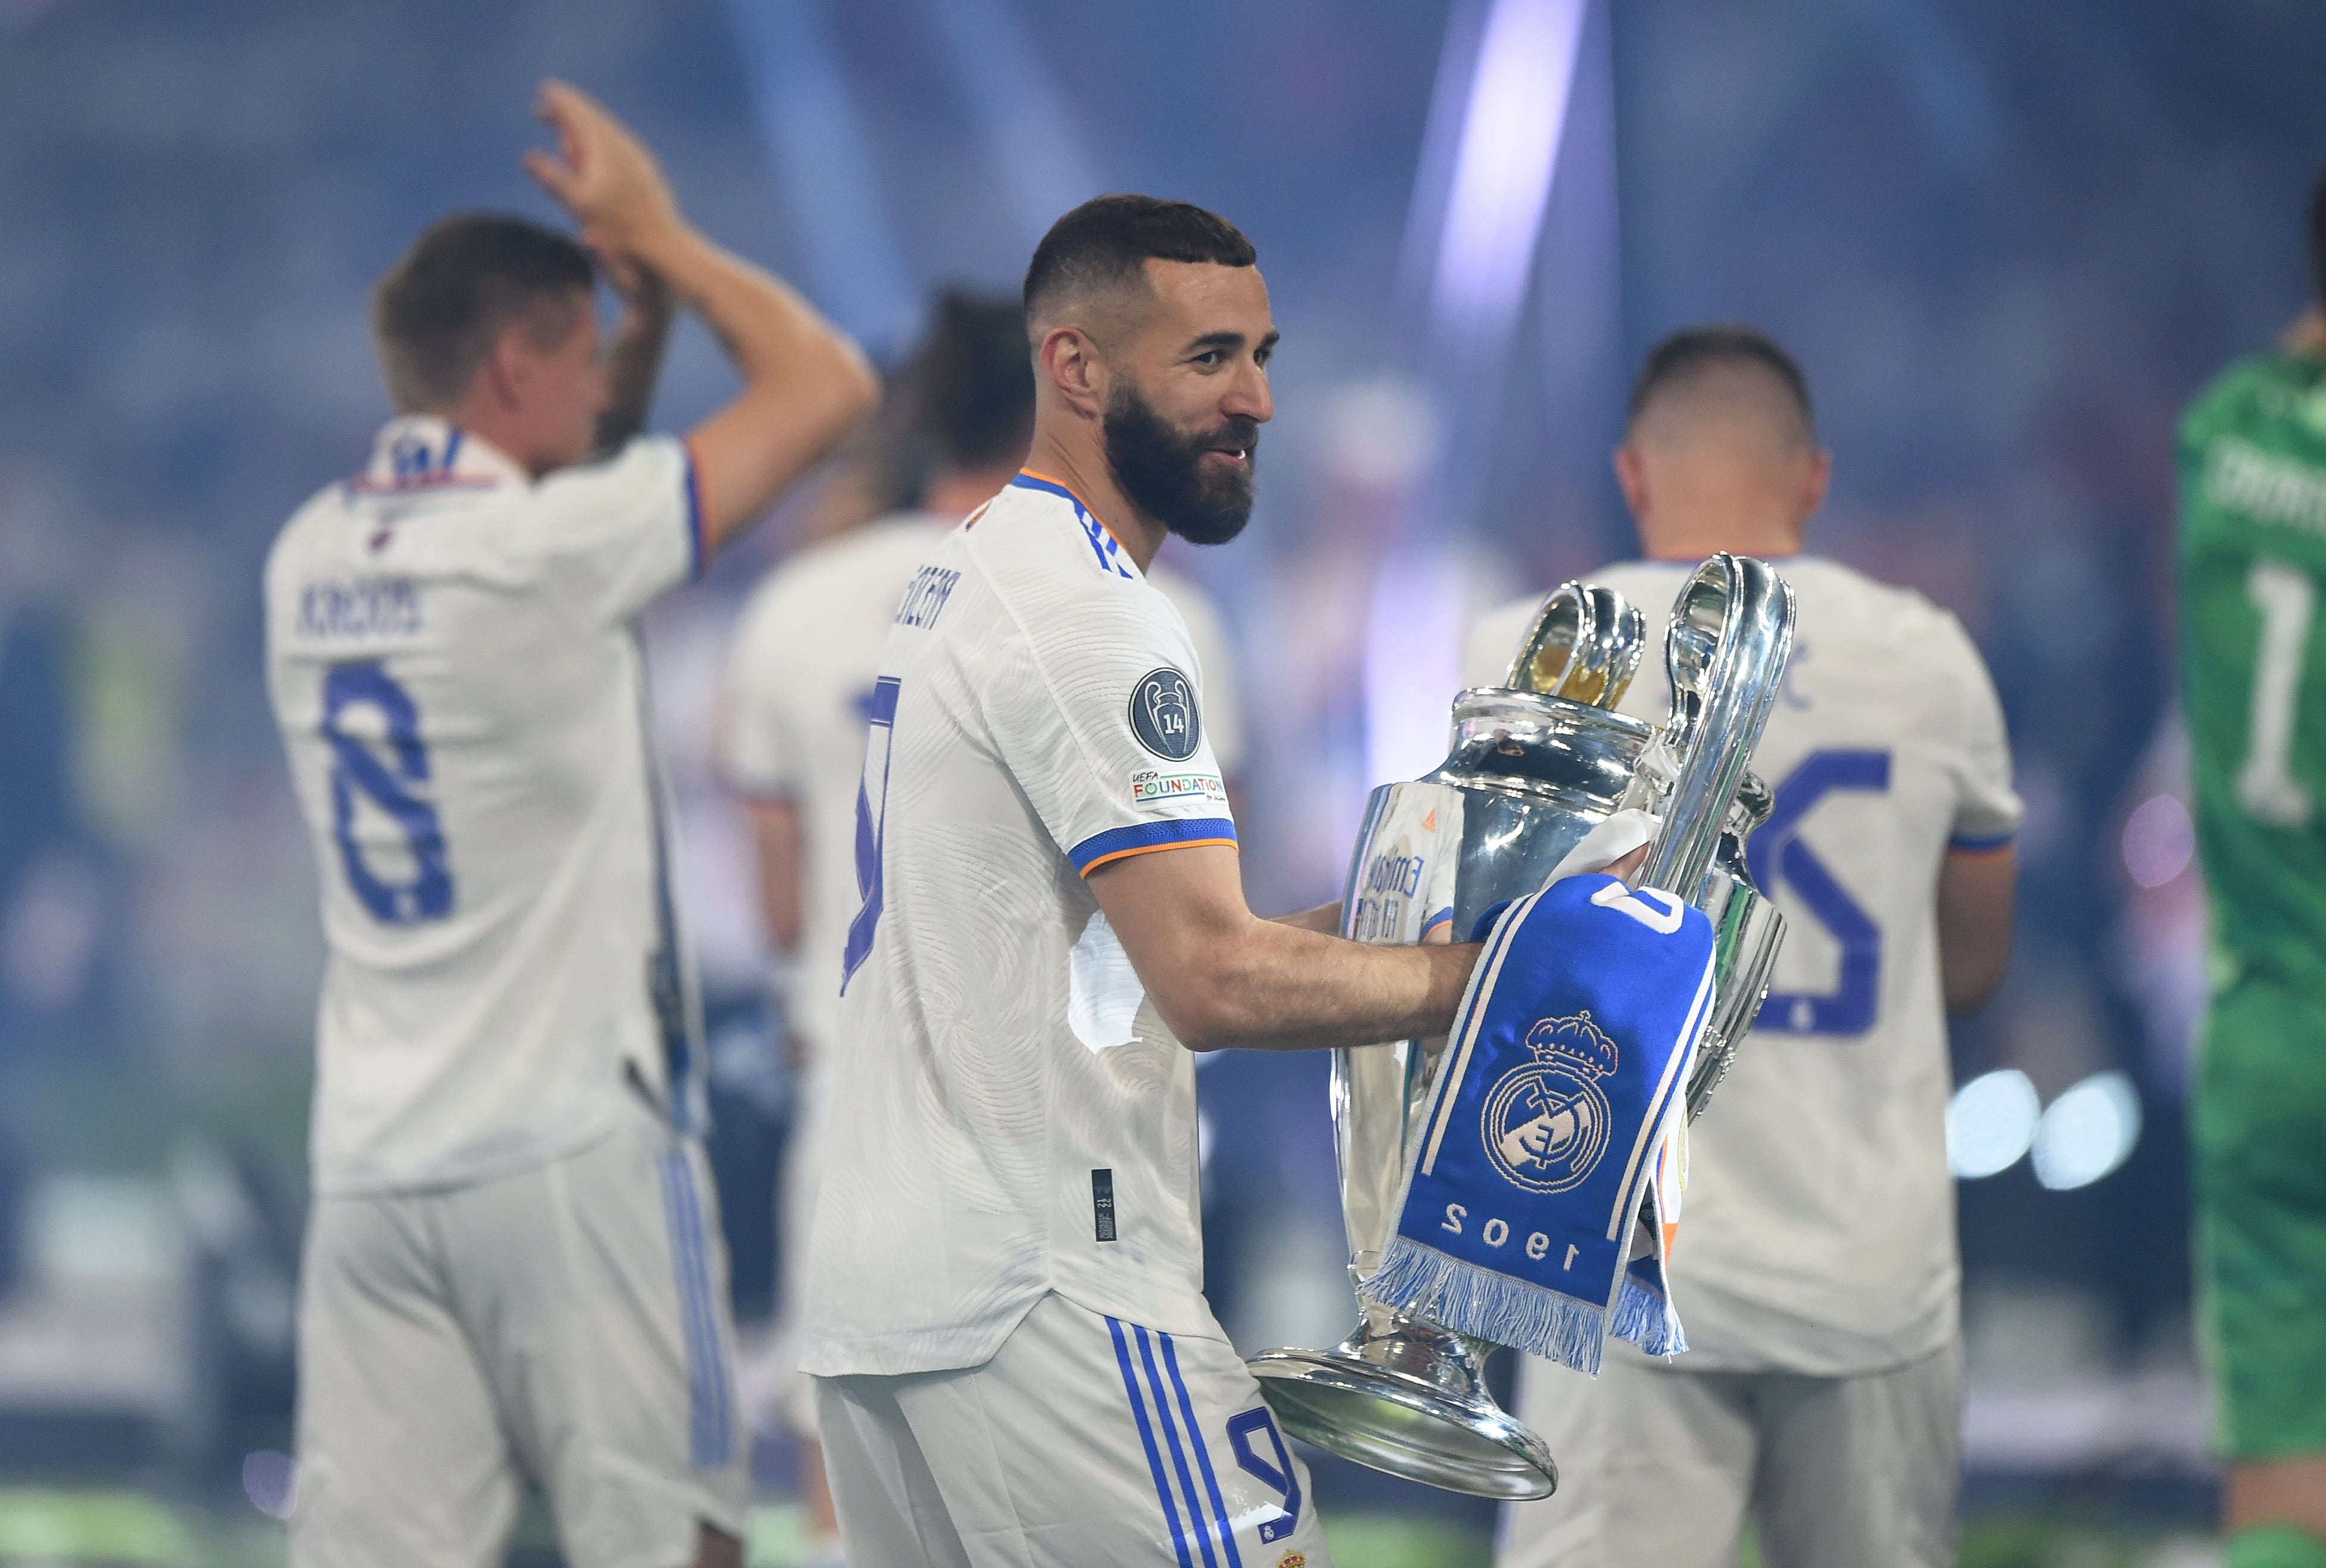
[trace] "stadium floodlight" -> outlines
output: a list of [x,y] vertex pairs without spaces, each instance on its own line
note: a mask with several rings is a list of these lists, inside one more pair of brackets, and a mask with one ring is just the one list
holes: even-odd
[[2029,1078],[2016,1069],[2005,1069],[1984,1074],[1959,1087],[1949,1104],[1945,1119],[1949,1167],[1958,1179],[1983,1179],[2005,1171],[2028,1152],[2036,1135],[2041,1110],[2040,1100]]
[[2033,1166],[2039,1183],[2052,1190],[2070,1190],[2094,1183],[2122,1165],[2135,1147],[2143,1124],[2137,1090],[2126,1072],[2110,1070],[2089,1077],[2062,1094],[2042,1114],[2033,1143]]

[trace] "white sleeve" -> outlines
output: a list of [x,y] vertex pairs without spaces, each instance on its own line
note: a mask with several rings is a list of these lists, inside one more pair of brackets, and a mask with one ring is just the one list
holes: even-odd
[[664,592],[692,576],[702,566],[702,521],[699,483],[690,454],[679,440],[637,438],[609,459],[556,471],[538,484],[524,514],[516,548],[538,561],[545,583],[578,604],[584,615],[600,625],[628,620]]
[[805,760],[790,705],[796,687],[784,677],[795,665],[787,645],[788,611],[779,574],[755,589],[740,618],[730,652],[718,742],[719,770],[727,785],[744,796],[770,801],[796,794]]
[[1037,619],[1018,618],[1019,643],[986,696],[986,715],[997,749],[1057,845],[1082,874],[1129,855],[1197,845],[1235,845],[1236,836],[1196,680],[1195,651],[1183,622],[1158,595],[1109,583],[1062,613],[1053,607]]
[[1223,776],[1233,777],[1243,763],[1244,735],[1237,666],[1233,648],[1210,595],[1190,580],[1158,574],[1149,579],[1178,610],[1189,635],[1198,667],[1195,671],[1203,695],[1203,721],[1211,749]]
[[1975,645],[1950,614],[1944,624],[1957,648],[1962,720],[1958,767],[1958,801],[1949,839],[1949,849],[1963,854],[2003,849],[2012,844],[2026,811],[2014,787],[2012,761],[2004,714],[1990,675]]

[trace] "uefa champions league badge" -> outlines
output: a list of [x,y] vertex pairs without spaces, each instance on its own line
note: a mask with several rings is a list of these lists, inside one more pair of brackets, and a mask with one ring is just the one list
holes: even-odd
[[1173,667],[1163,666],[1149,672],[1136,684],[1130,705],[1130,722],[1137,740],[1148,751],[1171,761],[1186,761],[1196,752],[1200,735],[1200,722],[1194,686],[1186,676]]
[[1507,1069],[1489,1094],[1484,1114],[1481,1141],[1497,1169],[1513,1184],[1531,1192],[1555,1195],[1586,1181],[1606,1149],[1612,1113],[1597,1080],[1617,1069],[1617,1043],[1595,1024],[1587,1009],[1571,1017],[1540,1020],[1524,1041],[1533,1059]]

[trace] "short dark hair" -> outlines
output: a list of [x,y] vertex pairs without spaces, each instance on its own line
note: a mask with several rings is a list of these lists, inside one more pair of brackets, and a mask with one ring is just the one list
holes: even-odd
[[949,287],[938,295],[933,329],[903,373],[904,389],[912,405],[912,420],[931,468],[976,471],[1022,459],[1030,439],[1035,406],[1035,384],[1021,306],[1008,297]]
[[374,336],[392,400],[400,412],[442,411],[460,401],[496,340],[511,325],[525,324],[546,345],[563,341],[575,321],[574,294],[592,291],[596,275],[589,253],[570,237],[519,217],[488,212],[464,212],[443,219],[429,228],[379,282],[373,292],[371,315]]
[[2326,306],[2326,170],[2321,170],[2313,183],[2308,211],[2308,235],[2312,279],[2312,301]]
[[1628,414],[1633,423],[1660,393],[1692,383],[1707,372],[1724,368],[1743,367],[1762,369],[1781,384],[1798,410],[1806,432],[1814,434],[1814,415],[1806,380],[1796,361],[1770,337],[1754,329],[1737,324],[1717,324],[1682,330],[1668,336],[1650,349],[1632,388]]
[[1057,297],[1071,293],[1116,289],[1142,277],[1147,259],[1249,266],[1256,263],[1256,250],[1242,231],[1223,218],[1193,204],[1134,194],[1112,194],[1092,199],[1058,219],[1037,247],[1025,277],[1021,301],[1029,324]]

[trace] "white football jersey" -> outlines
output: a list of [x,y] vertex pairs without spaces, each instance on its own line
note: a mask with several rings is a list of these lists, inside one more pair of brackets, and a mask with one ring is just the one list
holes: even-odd
[[[1946,854],[2005,847],[2021,820],[2001,707],[1982,658],[1952,614],[1835,562],[1807,556],[1774,563],[1799,598],[1792,659],[1751,767],[1775,790],[1775,811],[1748,845],[1755,882],[1783,910],[1788,928],[1767,1002],[1707,1115],[1691,1129],[1686,1219],[1671,1265],[1675,1299],[1689,1326],[1691,1370],[1774,1370],[1836,1377],[1896,1366],[1941,1349],[1958,1331],[1959,1263],[1943,1121],[1952,1083],[1937,945],[1935,887]],[[1646,613],[1651,649],[1621,711],[1661,723],[1670,701],[1661,653],[1670,605],[1693,565],[1643,561],[1611,567],[1586,579],[1618,591]],[[1463,663],[1465,685],[1500,685],[1540,600],[1493,611],[1473,630]]]
[[839,1049],[847,1064],[825,1102],[832,1120],[805,1280],[810,1374],[901,1374],[981,1364],[1045,1292],[1168,1332],[1216,1332],[1202,1299],[1193,1058],[1163,1024],[1082,878],[1122,856],[1236,839],[1199,692],[1203,674],[1183,620],[1084,504],[1056,482],[1027,474],[935,545],[898,602],[872,696],[855,833],[861,897],[844,942]]
[[681,443],[640,439],[607,462],[564,470],[539,481],[481,441],[433,418],[405,417],[385,427],[367,473],[319,493],[293,517],[273,545],[265,576],[269,692],[319,863],[329,959],[321,1001],[312,1145],[318,1191],[346,1194],[483,1180],[558,1156],[602,1134],[637,1094],[668,1095],[665,1053],[685,1050],[684,969],[662,881],[657,800],[645,728],[643,667],[631,619],[650,599],[690,575],[702,548],[693,468]]
[[[786,1007],[793,1024],[816,1047],[835,1041],[846,932],[863,900],[856,875],[855,807],[873,691],[895,609],[916,573],[953,525],[929,514],[906,511],[871,522],[809,549],[774,571],[754,590],[740,618],[730,655],[721,740],[721,765],[730,785],[749,798],[790,800],[799,812],[804,843],[805,891],[801,947]],[[1181,611],[1202,672],[1205,733],[1223,776],[1234,775],[1242,741],[1233,665],[1218,615],[1200,588],[1158,565],[1146,578]]]

